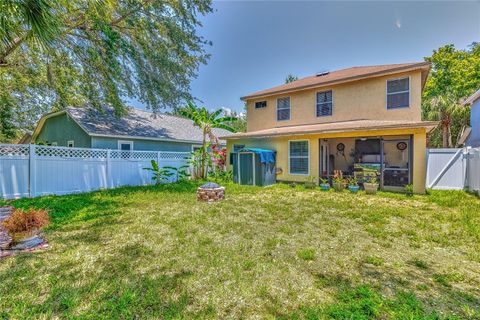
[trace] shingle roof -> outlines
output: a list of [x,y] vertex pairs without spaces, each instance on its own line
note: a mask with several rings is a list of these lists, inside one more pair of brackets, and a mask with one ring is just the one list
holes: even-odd
[[346,121],[326,123],[317,124],[301,125],[280,127],[255,131],[243,133],[230,134],[230,135],[221,137],[227,139],[256,138],[276,136],[297,135],[332,133],[359,131],[367,131],[387,129],[420,128],[425,128],[429,131],[437,126],[438,122],[432,121],[417,121],[395,120],[354,120],[350,121]]
[[426,79],[426,75],[430,68],[430,63],[426,62],[417,62],[415,63],[391,64],[387,65],[367,66],[359,66],[330,72],[320,76],[309,76],[292,82],[250,94],[241,98],[243,100],[291,91],[305,89],[312,87],[317,87],[325,85],[330,85],[342,82],[348,82],[376,76],[381,76],[387,74],[420,69],[426,73],[422,78]]
[[[154,113],[134,108],[130,108],[127,115],[120,117],[116,117],[112,109],[104,112],[89,108],[66,108],[67,113],[90,135],[125,136],[151,139],[166,140],[175,140],[193,142],[201,142],[203,137],[200,127],[194,126],[193,121],[180,117],[159,113]],[[213,129],[214,134],[218,137],[232,133],[223,129]]]

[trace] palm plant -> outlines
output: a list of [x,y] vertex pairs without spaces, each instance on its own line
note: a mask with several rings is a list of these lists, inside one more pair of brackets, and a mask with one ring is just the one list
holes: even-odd
[[433,98],[429,101],[429,105],[426,113],[426,117],[431,120],[435,120],[440,122],[439,125],[442,131],[442,145],[444,148],[453,147],[452,138],[452,134],[451,129],[454,116],[459,113],[463,113],[461,108],[457,100],[451,94],[446,94]]
[[209,112],[205,107],[196,107],[190,100],[185,107],[178,112],[183,116],[193,121],[195,126],[199,127],[202,131],[202,144],[200,162],[200,178],[206,178],[207,176],[206,164],[208,151],[207,142],[207,136],[212,144],[218,144],[218,139],[213,132],[213,128],[220,128],[232,132],[236,131],[230,124],[238,120],[234,117],[226,116],[222,116],[222,109],[213,112]]
[[54,9],[55,2],[50,0],[21,0],[17,1],[9,0],[2,0],[0,3],[0,67],[7,65],[6,58],[14,53],[16,49],[26,42],[43,46],[47,46],[53,42],[61,33],[60,22],[54,13]]

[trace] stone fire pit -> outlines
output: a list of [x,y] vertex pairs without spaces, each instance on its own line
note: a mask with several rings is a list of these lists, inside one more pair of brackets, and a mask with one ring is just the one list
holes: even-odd
[[210,183],[205,184],[201,186],[197,189],[197,200],[200,201],[214,202],[220,200],[224,199],[225,195],[225,188],[215,183]]

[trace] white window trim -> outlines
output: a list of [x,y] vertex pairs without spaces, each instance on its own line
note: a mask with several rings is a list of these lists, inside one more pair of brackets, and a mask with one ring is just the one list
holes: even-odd
[[[387,79],[385,83],[386,83],[386,85],[385,90],[386,88],[385,106],[386,110],[392,110],[401,109],[410,108],[411,104],[411,77],[409,76],[405,77],[403,77],[397,78]],[[406,107],[402,107],[388,108],[388,95],[389,97],[388,88],[388,82],[391,81],[407,79],[408,78],[409,83],[409,87],[407,91],[401,91],[389,94],[396,94],[408,92],[409,100],[408,104],[410,104]]]
[[[310,140],[306,139],[303,139],[299,140],[288,140],[288,171],[289,175],[309,176],[310,174]],[[307,173],[292,173],[291,171],[291,167],[290,158],[291,160],[290,151],[290,143],[293,142],[302,142],[305,141],[307,142],[308,149],[307,160],[308,160]],[[304,156],[294,156],[297,158],[304,158]]]
[[[279,122],[287,121],[291,120],[291,112],[292,114],[291,107],[291,98],[290,96],[286,96],[284,97],[280,97],[276,99],[276,112],[275,117],[276,115],[276,121]],[[289,118],[287,119],[283,119],[279,120],[278,117],[278,110],[279,110],[278,106],[278,102],[280,99],[284,99],[287,98],[289,99]],[[288,108],[284,108],[280,110],[283,110]]]
[[[326,90],[322,91],[317,91],[315,94],[315,108],[314,113],[315,111],[315,116],[318,118],[329,117],[333,116],[333,109],[334,103],[333,94],[333,90]],[[317,98],[318,100],[317,95],[319,93],[323,93],[327,92],[330,91],[332,92],[331,97],[331,101],[330,101],[332,105],[331,114],[329,115],[317,115],[317,109],[319,104]],[[329,102],[323,102],[325,103],[321,103],[321,104],[325,104]]]
[[202,148],[202,145],[191,145],[191,152],[194,152],[194,148]]
[[131,151],[135,150],[133,149],[134,145],[133,141],[123,140],[118,140],[117,146],[118,148],[118,150],[123,151],[128,151],[126,150],[122,150],[121,147],[122,144],[130,144],[131,149],[129,150]]
[[[68,140],[67,143],[67,147],[69,147],[74,148],[75,146],[74,140]],[[71,143],[71,147],[70,145]]]

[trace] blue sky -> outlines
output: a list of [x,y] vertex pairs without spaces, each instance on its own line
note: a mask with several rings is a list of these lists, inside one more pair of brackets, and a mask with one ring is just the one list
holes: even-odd
[[453,44],[458,48],[465,48],[474,41],[480,41],[480,1],[435,1],[415,2],[411,1],[395,2],[379,1],[373,2],[355,1],[351,2],[291,1],[217,1],[213,3],[214,12],[201,19],[203,26],[198,31],[205,39],[213,41],[213,45],[206,48],[212,56],[208,64],[200,67],[198,78],[194,79],[191,87],[193,95],[209,109],[228,108],[237,111],[243,111],[243,102],[238,98],[249,93],[281,84],[289,73],[301,77],[311,75],[323,70],[335,70],[352,66],[385,64],[421,61],[435,49],[446,44]]

